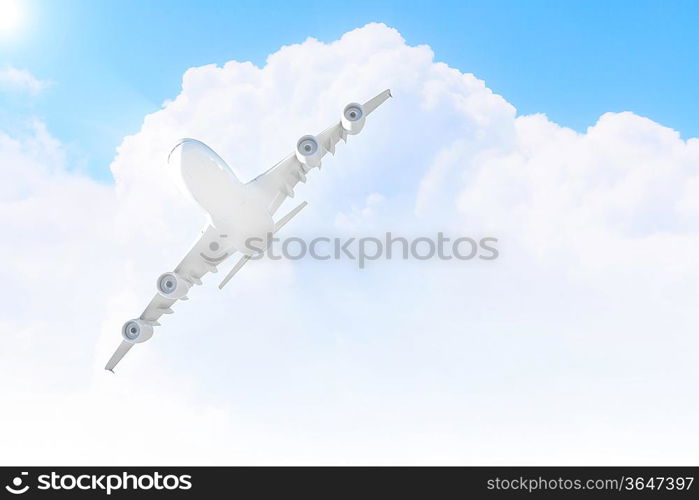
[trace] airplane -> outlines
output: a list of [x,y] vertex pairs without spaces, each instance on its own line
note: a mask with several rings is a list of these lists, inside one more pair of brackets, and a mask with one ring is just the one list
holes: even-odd
[[[168,163],[178,169],[186,189],[199,206],[209,215],[200,237],[173,271],[162,274],[156,281],[157,293],[138,318],[127,321],[121,329],[122,341],[104,368],[111,372],[132,347],[151,338],[161,316],[173,313],[172,306],[179,300],[188,300],[187,294],[192,286],[202,284],[202,277],[209,272],[216,273],[220,264],[236,253],[241,257],[218,286],[221,290],[253,255],[266,249],[271,242],[271,237],[302,210],[308,204],[304,202],[276,221],[272,218],[284,200],[294,197],[294,188],[300,182],[306,182],[306,176],[314,167],[320,169],[322,159],[327,152],[335,155],[335,146],[341,139],[346,142],[349,135],[357,135],[362,129],[368,116],[391,96],[390,90],[386,90],[362,104],[351,102],[344,107],[340,120],[317,135],[305,135],[297,140],[295,150],[271,168],[247,183],[241,183],[223,159],[202,142],[192,139],[183,139],[177,142],[168,157]],[[261,242],[253,247],[251,241]]]

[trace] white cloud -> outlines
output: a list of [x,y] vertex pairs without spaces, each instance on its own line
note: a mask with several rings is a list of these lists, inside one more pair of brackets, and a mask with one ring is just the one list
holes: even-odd
[[[69,172],[60,146],[39,123],[29,134],[0,134],[0,164],[12,173],[0,190],[3,270],[2,315],[0,460],[5,463],[418,463],[681,463],[697,459],[699,403],[692,396],[699,369],[693,311],[698,279],[697,166],[699,142],[631,113],[607,113],[582,135],[538,115],[517,116],[514,107],[475,77],[434,61],[429,46],[409,47],[395,30],[374,23],[327,44],[311,39],[271,54],[263,68],[239,62],[190,68],[184,75],[182,93],[147,118],[138,134],[125,138],[112,165],[116,185],[108,187]],[[164,323],[153,340],[132,350],[115,378],[100,369],[117,344],[120,323],[140,312],[152,295],[154,277],[179,261],[204,220],[175,190],[165,160],[174,141],[184,135],[201,139],[229,160],[241,178],[248,179],[286,155],[297,136],[327,127],[345,102],[365,99],[388,87],[396,97],[371,116],[364,132],[343,145],[296,195],[311,202],[294,227],[300,233],[388,230],[405,235],[440,231],[498,236],[501,258],[493,262],[373,262],[363,272],[347,262],[254,262],[221,294],[212,275]]]
[[365,199],[361,207],[353,205],[349,211],[345,212],[339,212],[335,218],[335,224],[340,230],[351,231],[360,228],[368,229],[371,220],[376,214],[381,204],[386,198],[379,193],[371,193]]
[[25,91],[31,94],[38,94],[51,84],[47,81],[39,80],[28,71],[11,67],[0,69],[0,89],[4,90],[21,91]]

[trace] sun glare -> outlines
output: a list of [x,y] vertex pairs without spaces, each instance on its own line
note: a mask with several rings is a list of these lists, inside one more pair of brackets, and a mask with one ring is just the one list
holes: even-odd
[[0,34],[5,34],[13,32],[18,27],[21,17],[21,12],[18,0],[0,0]]

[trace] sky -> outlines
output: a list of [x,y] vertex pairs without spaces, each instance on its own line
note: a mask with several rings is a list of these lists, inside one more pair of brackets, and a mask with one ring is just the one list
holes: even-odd
[[605,111],[632,111],[676,129],[685,137],[698,136],[697,113],[699,67],[693,63],[698,45],[699,5],[689,0],[667,4],[651,1],[582,1],[562,2],[536,0],[529,2],[495,1],[417,2],[286,2],[196,2],[173,1],[166,4],[128,0],[118,3],[75,0],[42,1],[25,0],[23,27],[9,37],[0,37],[0,64],[30,71],[38,79],[53,82],[49,89],[34,101],[18,101],[12,96],[2,96],[3,120],[15,120],[29,113],[41,116],[82,167],[102,181],[110,182],[108,166],[122,137],[137,132],[144,115],[158,109],[163,102],[176,96],[181,86],[181,76],[188,67],[212,63],[221,64],[231,59],[263,64],[267,55],[281,46],[314,37],[328,43],[353,28],[376,20],[397,28],[411,45],[430,44],[440,61],[483,78],[495,92],[505,95],[520,113],[544,112],[558,123],[583,132]]
[[[699,349],[695,316],[699,277],[699,140],[691,118],[696,101],[692,84],[690,12],[644,4],[567,3],[564,10],[552,3],[430,5],[422,11],[356,4],[334,7],[306,3],[257,13],[252,3],[229,14],[154,3],[128,10],[120,3],[28,2],[23,23],[4,36],[0,88],[0,228],[3,234],[0,301],[0,464],[419,464],[676,465],[698,461]],[[434,236],[439,230],[453,235],[498,238],[496,261],[373,261],[361,271],[353,261],[258,261],[248,264],[222,292],[216,286],[233,261],[192,291],[147,343],[134,347],[113,375],[102,368],[119,342],[122,323],[140,313],[153,295],[156,276],[175,267],[206,222],[206,215],[178,192],[166,155],[181,136],[199,138],[219,153],[242,180],[252,178],[288,154],[299,136],[334,124],[346,102],[364,101],[389,87],[394,96],[370,116],[362,133],[349,139],[298,187],[295,200],[310,204],[284,231],[302,237],[377,235]]]

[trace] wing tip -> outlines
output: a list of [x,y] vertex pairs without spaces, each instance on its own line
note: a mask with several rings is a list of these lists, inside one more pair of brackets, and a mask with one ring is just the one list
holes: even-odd
[[114,368],[105,367],[105,371],[112,372],[110,373],[115,374],[114,370],[112,369]]
[[392,98],[393,97],[390,89],[386,89],[385,93],[386,91],[388,95],[388,97]]

